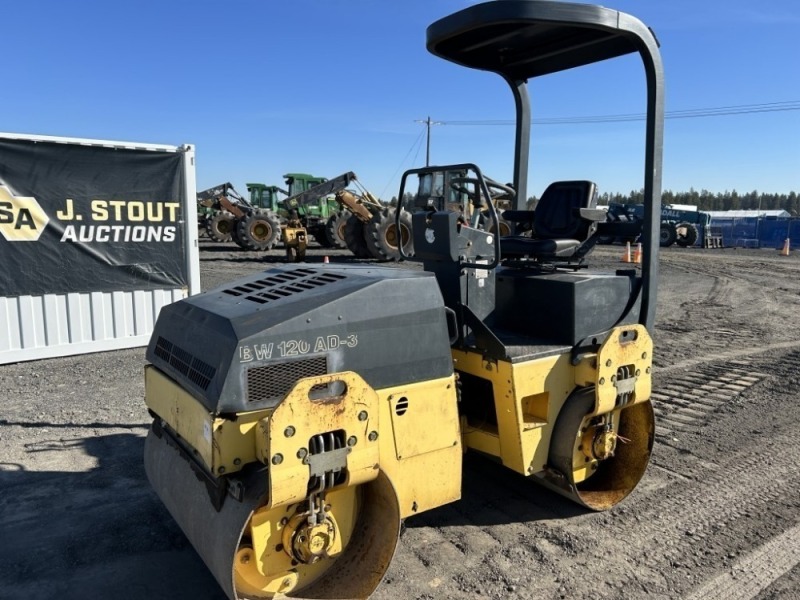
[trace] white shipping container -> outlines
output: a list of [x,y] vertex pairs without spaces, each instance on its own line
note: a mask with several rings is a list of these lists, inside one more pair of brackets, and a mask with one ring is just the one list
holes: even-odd
[[[182,241],[179,248],[184,260],[171,256],[181,264],[183,284],[159,289],[151,282],[136,290],[137,284],[147,281],[147,262],[111,266],[111,276],[106,282],[125,276],[126,268],[135,275],[123,289],[48,290],[44,293],[21,294],[13,273],[23,273],[29,278],[37,275],[27,263],[7,266],[0,281],[0,364],[147,345],[156,319],[163,306],[200,291],[199,256],[197,233],[195,153],[193,145],[172,146],[58,137],[0,133],[0,145],[21,142],[29,155],[36,155],[37,148],[56,148],[56,154],[62,150],[68,162],[71,149],[88,148],[106,149],[118,166],[128,151],[146,159],[146,153],[179,155],[180,159],[174,178],[182,186],[180,210],[171,209],[182,217],[172,226],[180,229],[174,242]],[[70,235],[64,232],[71,226],[74,231],[103,231],[103,244],[85,245],[83,254],[98,262],[98,272],[110,261],[97,258],[97,248],[109,249],[127,243],[121,238],[144,231],[154,236],[138,219],[142,202],[134,203],[136,210],[130,212],[131,223],[116,226],[118,241],[112,239],[115,227],[98,221],[96,225],[83,215],[73,216],[74,222],[63,221],[65,211],[48,210],[43,224],[26,213],[15,212],[9,201],[0,202],[0,259],[8,265],[19,260],[18,251],[24,248],[25,253],[48,252],[40,260],[45,264],[53,258],[52,241],[61,233],[61,243]],[[10,241],[14,213],[22,225],[34,222],[41,229],[48,225],[57,229],[48,250],[37,241]],[[95,215],[108,217],[110,201],[105,205],[91,204]],[[75,277],[86,280],[85,265],[76,264],[75,269],[85,269]],[[5,180],[3,159],[0,152],[0,180]],[[81,241],[73,241],[69,249],[74,251]],[[154,282],[162,273],[156,270],[152,272]],[[160,236],[165,227],[152,227]],[[119,200],[113,207],[124,207],[124,201]],[[78,185],[70,180],[70,188],[81,189]],[[9,189],[5,181],[0,181],[7,194]],[[102,149],[92,156],[104,156]],[[20,172],[18,163],[14,172]]]

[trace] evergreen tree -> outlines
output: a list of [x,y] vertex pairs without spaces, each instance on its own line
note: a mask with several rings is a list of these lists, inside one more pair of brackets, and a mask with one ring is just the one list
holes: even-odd
[[793,216],[800,216],[800,197],[796,192],[792,191],[788,194],[790,208],[788,209]]
[[[800,216],[800,197],[795,190],[788,193],[761,193],[756,190],[740,195],[735,189],[714,194],[705,189],[698,191],[691,187],[688,192],[676,192],[672,190],[662,190],[662,205],[674,204],[693,205],[702,211],[753,210],[785,210],[793,215]],[[642,204],[644,195],[643,190],[632,190],[626,195],[619,193],[604,192],[599,198],[598,204],[620,203],[625,204]]]

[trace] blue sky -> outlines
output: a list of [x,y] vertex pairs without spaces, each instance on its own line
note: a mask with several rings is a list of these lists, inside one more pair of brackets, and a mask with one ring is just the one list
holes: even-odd
[[[229,180],[243,193],[247,181],[281,185],[283,172],[302,171],[330,177],[351,169],[372,192],[387,200],[398,191],[401,170],[425,163],[423,126],[414,121],[428,117],[441,121],[513,119],[513,98],[498,76],[466,69],[435,58],[425,50],[425,29],[432,21],[473,3],[455,0],[296,0],[289,2],[261,0],[142,0],[135,2],[30,0],[3,3],[6,92],[0,95],[0,131],[197,146],[197,181],[199,190]],[[800,4],[795,0],[679,0],[661,1],[607,0],[604,5],[636,15],[654,29],[661,43],[667,86],[667,111],[800,100]],[[783,192],[800,189],[800,110],[666,121],[664,188]],[[539,194],[552,179],[592,178],[603,191],[625,193],[642,185],[643,122],[533,126],[529,194]],[[644,112],[644,80],[637,57],[627,57],[537,80],[530,85],[534,119]],[[432,128],[432,163],[476,162],[487,175],[504,182],[512,178],[513,126],[438,126]]]

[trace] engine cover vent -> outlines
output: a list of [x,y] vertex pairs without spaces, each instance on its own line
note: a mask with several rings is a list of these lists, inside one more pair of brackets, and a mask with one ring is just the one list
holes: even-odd
[[292,271],[288,271],[276,274],[254,281],[242,284],[222,290],[224,294],[245,299],[260,304],[264,304],[287,297],[296,295],[347,278],[341,273],[329,273],[312,269],[301,268]]
[[246,373],[247,381],[247,402],[249,403],[283,399],[294,386],[297,380],[302,378],[327,374],[327,358],[322,356],[286,361],[282,361],[258,367],[249,368]]
[[162,337],[158,337],[154,352],[156,356],[169,364],[193,383],[203,390],[207,389],[216,372],[215,368],[199,359],[193,356],[188,352]]

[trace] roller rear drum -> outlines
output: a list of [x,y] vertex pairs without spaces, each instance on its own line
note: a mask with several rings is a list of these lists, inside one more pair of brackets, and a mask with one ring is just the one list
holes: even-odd
[[600,511],[609,509],[624,499],[636,486],[644,474],[650,459],[654,440],[654,413],[649,400],[599,416],[588,416],[594,405],[594,389],[587,388],[576,392],[567,400],[558,417],[552,433],[548,469],[541,481],[550,488],[591,510]]

